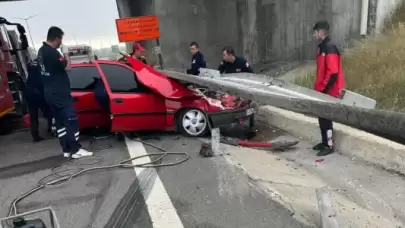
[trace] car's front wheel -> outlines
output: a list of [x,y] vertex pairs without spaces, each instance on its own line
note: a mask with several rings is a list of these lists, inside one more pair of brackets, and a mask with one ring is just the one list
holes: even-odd
[[198,137],[203,136],[207,134],[209,130],[209,126],[207,116],[203,111],[196,109],[188,109],[181,111],[177,119],[178,130],[183,134],[187,136]]

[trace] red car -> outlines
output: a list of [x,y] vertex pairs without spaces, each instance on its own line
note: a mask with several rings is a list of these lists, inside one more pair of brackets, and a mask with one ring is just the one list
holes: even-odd
[[[210,91],[203,88],[186,88],[183,84],[164,75],[150,66],[132,58],[127,58],[128,62],[98,60],[88,63],[72,64],[72,70],[68,72],[71,84],[71,90],[81,129],[87,128],[104,127],[111,128],[111,132],[130,132],[144,130],[158,130],[177,131],[188,136],[203,136],[213,127],[230,124],[242,120],[247,120],[252,126],[254,111],[250,101],[228,95]],[[101,92],[96,86],[98,80],[102,82]],[[99,96],[104,93],[105,102],[100,101]]]

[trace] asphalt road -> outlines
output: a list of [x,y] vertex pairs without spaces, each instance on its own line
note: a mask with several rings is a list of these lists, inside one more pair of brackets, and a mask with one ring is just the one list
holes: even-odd
[[[171,152],[187,152],[191,158],[186,162],[175,166],[155,169],[151,168],[136,168],[99,170],[86,173],[60,185],[48,187],[29,196],[18,204],[19,211],[24,212],[51,205],[55,210],[62,228],[112,227],[123,228],[141,227],[190,228],[266,228],[270,227],[278,228],[307,227],[291,217],[290,212],[274,200],[251,180],[238,168],[230,164],[222,157],[202,158],[198,154],[202,141],[198,139],[192,139],[172,134],[165,134],[158,139],[146,140]],[[11,201],[35,186],[42,177],[52,174],[53,168],[66,162],[61,156],[57,141],[53,139],[34,144],[30,141],[29,132],[21,132],[0,137],[0,217],[6,217]],[[115,138],[101,139],[93,147],[110,145],[112,148],[95,152],[97,157],[83,160],[60,169],[70,172],[75,172],[84,167],[94,167],[95,165],[84,165],[102,161],[102,165],[110,165],[135,156],[158,152],[157,149],[129,140],[118,142]],[[163,162],[178,161],[181,157],[175,156]],[[82,145],[89,148],[89,141],[85,140]]]

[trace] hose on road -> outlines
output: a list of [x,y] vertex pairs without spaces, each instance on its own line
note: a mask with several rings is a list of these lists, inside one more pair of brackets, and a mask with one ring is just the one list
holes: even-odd
[[[162,153],[151,153],[124,160],[116,164],[108,165],[100,165],[104,160],[104,158],[98,156],[88,157],[72,160],[52,169],[52,173],[38,181],[38,185],[33,188],[12,201],[9,211],[8,217],[18,215],[18,203],[32,194],[49,186],[54,186],[63,184],[79,176],[92,171],[105,170],[119,168],[152,168],[172,166],[183,163],[189,159],[188,153],[184,152],[168,152],[164,149],[153,144],[137,139],[129,139],[157,149]],[[90,141],[90,149],[97,151],[112,149],[112,144],[100,144],[96,145],[97,141],[98,140],[94,139]],[[182,156],[183,158],[178,161],[167,163],[163,163],[163,159],[169,156]],[[152,161],[139,164],[134,164],[133,161],[146,157],[154,158]],[[70,167],[74,165],[83,166],[94,166],[86,168],[82,167],[77,167],[60,171],[64,167]],[[92,162],[84,163],[86,164],[80,162],[86,160],[91,160]]]

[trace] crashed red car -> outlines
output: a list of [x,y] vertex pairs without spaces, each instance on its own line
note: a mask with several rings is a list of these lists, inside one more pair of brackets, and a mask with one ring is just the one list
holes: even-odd
[[[210,91],[204,88],[187,88],[181,83],[168,77],[152,67],[132,58],[128,58],[128,64],[117,61],[96,60],[89,63],[72,64],[72,70],[68,72],[71,84],[71,89],[75,108],[77,112],[81,129],[90,128],[111,128],[111,132],[129,132],[145,130],[158,130],[177,131],[188,136],[203,136],[209,131],[210,127],[216,127],[233,123],[240,120],[248,121],[252,126],[254,111],[249,101],[226,94]],[[101,80],[108,104],[103,104],[97,97],[99,93],[95,85],[96,80]]]

